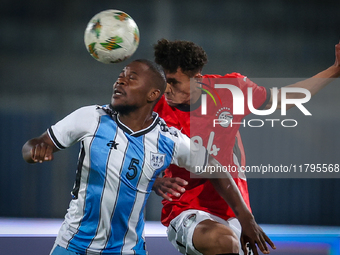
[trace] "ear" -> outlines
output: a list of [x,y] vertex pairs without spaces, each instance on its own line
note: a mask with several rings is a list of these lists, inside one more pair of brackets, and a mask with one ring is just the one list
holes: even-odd
[[153,89],[149,91],[147,98],[147,102],[151,103],[152,102],[153,102],[158,99],[161,93],[162,92],[158,89]]
[[192,89],[196,90],[198,86],[199,87],[201,87],[202,86],[200,82],[199,82],[202,77],[203,77],[201,73],[199,73],[201,72],[197,73],[192,77],[195,81],[195,83],[191,83],[191,89]]

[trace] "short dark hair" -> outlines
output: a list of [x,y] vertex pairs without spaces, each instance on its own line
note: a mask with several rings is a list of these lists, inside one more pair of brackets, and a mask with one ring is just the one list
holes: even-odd
[[154,87],[160,90],[161,94],[159,98],[164,94],[167,85],[166,81],[166,77],[163,68],[159,65],[154,62],[147,59],[136,59],[138,60],[134,60],[134,62],[138,62],[143,63],[147,65],[154,75],[153,84]]
[[182,72],[186,74],[190,77],[192,77],[199,72],[201,72],[204,65],[208,62],[206,53],[203,48],[189,41],[180,41],[182,40],[169,41],[163,38],[156,43],[154,47],[155,62],[163,67],[166,71],[171,73],[175,73],[180,66]]

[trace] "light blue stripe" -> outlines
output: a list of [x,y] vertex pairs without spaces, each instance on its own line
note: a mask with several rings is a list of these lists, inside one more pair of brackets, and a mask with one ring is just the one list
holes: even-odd
[[83,219],[77,233],[70,242],[68,249],[78,251],[80,247],[84,251],[90,244],[92,240],[95,236],[100,216],[100,204],[106,176],[106,166],[111,147],[107,145],[110,139],[107,138],[107,134],[112,135],[112,139],[115,137],[116,125],[109,116],[105,115],[101,117],[99,126],[91,145],[90,152],[90,170],[86,195],[84,214]]
[[[158,144],[158,149],[159,153],[164,154],[166,154],[166,156],[164,164],[162,168],[157,170],[155,174],[157,176],[160,172],[164,170],[170,165],[172,160],[172,156],[174,152],[174,148],[175,142],[171,139],[165,136],[160,134]],[[151,190],[151,187],[150,188]]]
[[[129,141],[129,145],[126,154],[123,167],[121,174],[121,183],[120,181],[118,200],[115,209],[113,217],[111,223],[111,235],[107,246],[107,253],[114,252],[120,252],[124,243],[124,238],[128,230],[128,221],[134,205],[137,193],[136,188],[138,184],[144,159],[144,151],[143,136],[135,137],[129,136],[127,133],[126,135]],[[132,159],[138,159],[138,163],[131,164],[137,168],[137,172],[136,177],[130,180],[127,178],[127,174],[132,175],[134,170],[129,169]],[[106,252],[103,252],[104,255]]]
[[136,227],[136,231],[138,239],[138,241],[134,247],[133,246],[133,250],[137,251],[137,254],[139,254],[138,251],[140,251],[144,250],[144,241],[142,238],[143,231],[145,226],[145,223],[144,218],[145,220],[144,213],[144,209],[148,198],[150,194],[149,192],[148,194],[146,194],[144,199],[143,206],[143,211],[142,209],[139,216],[139,220]]
[[[173,140],[165,136],[160,134],[158,142],[158,153],[167,155],[165,157],[164,165],[161,168],[156,170],[153,175],[152,179],[149,183],[148,186],[147,191],[151,192],[152,187],[156,177],[164,170],[170,165],[172,158],[174,148],[174,144],[175,144]],[[136,232],[138,237],[141,237],[143,232],[145,223],[144,220],[144,210],[142,210],[139,217],[139,221],[136,228]],[[141,239],[139,239],[138,242],[133,249],[137,251],[143,249],[144,241]],[[143,205],[143,209],[145,206],[148,198],[150,194],[149,192],[145,197]]]
[[159,136],[158,145],[158,153],[167,155],[165,157],[164,164],[161,168],[156,170],[154,173],[152,178],[148,185],[147,190],[147,191],[151,192],[152,188],[152,187],[157,176],[163,171],[171,164],[172,158],[174,151],[175,142],[171,139],[165,136],[160,134]]

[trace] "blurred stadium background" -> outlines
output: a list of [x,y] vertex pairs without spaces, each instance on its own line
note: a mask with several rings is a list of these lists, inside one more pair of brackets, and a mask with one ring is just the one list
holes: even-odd
[[[334,46],[340,39],[340,1],[264,0],[197,1],[192,0],[180,1],[143,1],[131,0],[127,1],[31,0],[2,0],[0,11],[0,147],[0,217],[53,218],[63,218],[71,198],[70,194],[75,176],[78,145],[56,154],[53,162],[34,165],[25,164],[21,156],[21,147],[26,140],[39,135],[58,120],[77,108],[88,104],[106,104],[110,100],[113,82],[125,64],[105,65],[94,60],[85,49],[83,35],[87,23],[94,14],[106,9],[120,9],[130,14],[139,26],[141,38],[139,47],[132,59],[141,58],[153,59],[153,45],[159,38],[190,40],[202,46],[208,54],[209,62],[203,72],[222,74],[237,71],[251,79],[276,78],[307,78],[326,68],[334,63]],[[248,165],[270,164],[275,165],[286,164],[339,163],[340,139],[338,133],[340,121],[339,84],[338,80],[318,94],[306,106],[313,116],[307,118],[297,109],[290,110],[285,118],[294,118],[300,124],[295,128],[271,127],[267,125],[261,128],[240,128],[246,152]],[[258,222],[264,224],[340,226],[340,179],[317,179],[313,178],[293,179],[259,179],[248,180],[253,212]],[[147,220],[160,220],[161,199],[152,193],[145,212]],[[284,117],[278,114],[271,117],[280,119]],[[268,82],[264,86],[271,87],[276,85]]]

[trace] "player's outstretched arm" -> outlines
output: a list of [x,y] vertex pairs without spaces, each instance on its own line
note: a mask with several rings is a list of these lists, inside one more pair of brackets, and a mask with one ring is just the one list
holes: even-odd
[[183,179],[178,177],[172,178],[157,177],[153,185],[152,190],[154,190],[156,194],[169,201],[172,201],[172,198],[167,195],[170,194],[179,198],[180,194],[185,192],[185,188],[184,187],[189,183]]
[[[261,228],[256,222],[254,217],[247,207],[235,182],[231,176],[228,172],[221,172],[212,178],[210,177],[210,181],[213,185],[222,198],[227,202],[234,212],[242,227],[242,233],[241,240],[242,250],[246,253],[246,243],[250,242],[249,243],[255,255],[258,255],[256,244],[263,254],[269,254],[269,250],[267,246],[267,242],[274,250],[276,248],[274,244]],[[209,157],[209,165],[214,166],[220,164],[213,157]]]
[[[340,77],[340,42],[335,45],[335,60],[334,64],[325,70],[322,71],[310,78],[297,83],[286,86],[286,87],[290,87],[303,88],[309,90],[312,96],[313,96],[330,83],[336,78]],[[287,93],[287,99],[296,99],[303,98],[306,96],[302,93]],[[281,89],[278,93],[278,98],[277,109],[281,109]],[[265,108],[267,109],[271,108],[272,104],[272,96]],[[287,110],[291,108],[295,105],[291,104],[287,106]]]
[[22,155],[25,161],[29,163],[37,163],[37,162],[41,163],[45,161],[49,161],[53,160],[53,153],[57,151],[58,151],[58,149],[54,144],[47,133],[48,132],[44,132],[40,137],[30,139],[23,145],[22,150]]

